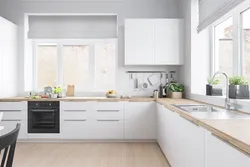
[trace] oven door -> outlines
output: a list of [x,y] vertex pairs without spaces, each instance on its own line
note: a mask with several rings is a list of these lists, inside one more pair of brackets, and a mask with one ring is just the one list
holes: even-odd
[[31,133],[59,133],[59,113],[58,109],[30,109],[29,111],[29,115],[28,132]]

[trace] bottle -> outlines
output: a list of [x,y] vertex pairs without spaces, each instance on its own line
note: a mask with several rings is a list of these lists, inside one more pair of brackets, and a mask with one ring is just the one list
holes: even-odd
[[159,89],[159,98],[163,98],[164,88],[163,84],[160,84]]
[[170,82],[169,84],[169,80],[168,76],[170,75],[166,74],[166,79],[165,92],[167,98],[168,96],[168,90],[169,86]]
[[154,97],[155,98],[159,98],[159,91],[158,90],[154,90],[153,98]]

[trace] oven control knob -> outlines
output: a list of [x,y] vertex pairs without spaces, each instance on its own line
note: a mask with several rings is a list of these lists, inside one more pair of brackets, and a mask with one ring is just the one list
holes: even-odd
[[48,104],[51,106],[51,103]]

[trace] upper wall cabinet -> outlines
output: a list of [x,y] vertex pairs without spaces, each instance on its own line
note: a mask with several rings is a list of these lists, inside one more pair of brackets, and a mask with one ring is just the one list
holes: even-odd
[[125,22],[125,65],[183,65],[183,21],[180,19],[127,19]]
[[128,65],[149,65],[154,64],[154,20],[148,20],[150,19],[145,20],[139,19],[130,19],[125,21],[125,64]]

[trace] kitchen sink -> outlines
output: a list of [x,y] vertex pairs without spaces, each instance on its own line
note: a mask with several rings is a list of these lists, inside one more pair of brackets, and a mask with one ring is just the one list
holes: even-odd
[[182,110],[199,119],[236,119],[250,119],[250,115],[238,112],[215,107],[207,105],[195,105],[190,104],[192,105],[172,105]]

